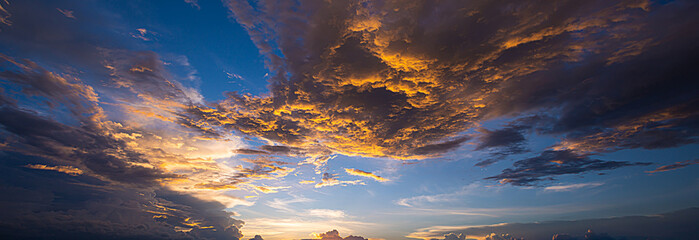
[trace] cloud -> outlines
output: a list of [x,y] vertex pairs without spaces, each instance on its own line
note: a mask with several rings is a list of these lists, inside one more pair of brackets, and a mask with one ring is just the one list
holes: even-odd
[[[656,215],[642,216],[633,216],[593,219],[566,221],[554,221],[530,223],[505,223],[492,225],[474,226],[437,226],[421,229],[406,236],[412,238],[425,239],[440,238],[450,233],[461,234],[467,238],[484,239],[493,235],[501,236],[505,234],[519,238],[530,239],[550,239],[557,234],[557,239],[683,239],[697,234],[697,230],[693,228],[694,220],[699,213],[699,209],[691,208],[678,211]],[[593,233],[590,229],[604,234]]]
[[[315,239],[326,240],[368,240],[364,238],[359,236],[354,236],[350,235],[346,237],[342,238],[337,230],[333,230],[325,233],[321,233],[317,235]],[[308,239],[307,239],[305,240],[310,240]]]
[[77,168],[69,166],[49,166],[41,164],[30,164],[25,166],[25,167],[34,169],[47,170],[51,170],[60,172],[75,176],[83,173],[83,171]]
[[489,148],[505,147],[508,148],[511,153],[519,153],[524,151],[521,145],[526,139],[521,132],[527,128],[519,126],[513,126],[511,127],[501,129],[495,130],[480,129],[481,135],[479,139],[479,143],[475,149],[478,150]]
[[263,238],[259,235],[255,235],[254,237],[249,239],[250,240],[263,240]]
[[[231,218],[229,213],[222,211],[224,207],[218,203],[208,202],[177,193],[155,185],[140,186],[130,182],[114,182],[101,180],[93,171],[88,175],[49,174],[24,167],[22,162],[52,162],[44,157],[8,152],[4,152],[0,167],[4,173],[0,181],[3,191],[12,191],[14,194],[1,196],[3,203],[2,207],[3,215],[0,219],[0,237],[12,239],[37,238],[47,237],[71,239],[94,238],[111,239],[115,238],[186,239],[211,237],[216,238],[241,236],[237,229],[241,223]],[[178,232],[178,229],[187,229],[187,232]],[[42,164],[32,164],[32,166],[46,166]]]
[[341,218],[345,217],[345,213],[344,212],[340,210],[322,209],[309,209],[307,212],[308,215],[313,216],[325,218]]
[[73,11],[71,10],[66,10],[58,8],[56,8],[59,12],[65,16],[65,17],[73,19],[77,19],[76,18],[73,14]]
[[[251,160],[233,168],[214,159],[235,155],[229,150],[244,147],[236,137],[210,129],[183,128],[178,119],[178,112],[190,105],[202,103],[192,96],[196,91],[180,83],[165,67],[157,53],[103,47],[109,43],[99,41],[102,36],[83,37],[84,30],[62,25],[51,19],[28,29],[34,22],[57,15],[52,7],[53,15],[43,14],[43,7],[31,12],[37,20],[24,15],[14,19],[17,27],[6,32],[2,41],[18,48],[22,54],[30,56],[46,47],[51,47],[37,62],[0,54],[0,134],[0,150],[3,156],[1,170],[21,179],[40,178],[41,182],[21,182],[4,179],[1,187],[18,191],[17,195],[1,199],[7,207],[0,222],[0,234],[5,238],[45,238],[44,233],[59,238],[129,238],[172,239],[217,238],[236,239],[242,236],[238,230],[243,223],[230,217],[235,214],[224,210],[232,206],[251,203],[224,192],[236,187],[249,192],[274,192],[286,187],[260,184],[253,181],[284,176],[293,170],[273,161]],[[58,43],[34,35],[49,33],[60,28],[59,36],[77,40]],[[29,6],[22,2],[13,4],[13,9],[21,10]],[[84,17],[98,22],[105,19],[94,18],[89,11]],[[76,199],[74,203],[64,203],[59,199]],[[39,170],[51,170],[67,174],[56,174]],[[31,207],[24,206],[22,202],[31,202]],[[29,200],[38,195],[41,199]]]
[[[188,125],[197,128],[222,128],[286,146],[301,148],[321,161],[307,161],[321,167],[331,154],[399,159],[421,159],[437,157],[454,150],[470,139],[465,132],[482,129],[475,148],[491,152],[493,158],[481,161],[477,166],[487,166],[506,155],[523,153],[527,128],[540,135],[550,135],[562,140],[551,147],[561,153],[569,151],[582,155],[636,148],[656,149],[682,146],[696,141],[697,104],[694,62],[698,61],[694,53],[699,35],[690,30],[696,17],[691,11],[698,6],[691,1],[649,2],[614,1],[610,2],[565,2],[553,7],[542,2],[512,1],[493,3],[469,3],[459,1],[402,3],[300,2],[280,4],[266,1],[250,2],[228,1],[227,5],[232,15],[247,31],[263,56],[271,75],[270,94],[262,96],[232,93],[215,105],[188,109],[182,115]],[[564,174],[613,169],[633,165],[620,162],[598,162],[587,157],[568,158],[567,172],[536,169],[529,181],[515,175],[521,185]],[[529,118],[529,124],[512,125],[502,129],[490,130],[479,128],[481,122],[499,118]],[[490,179],[504,180],[505,174]],[[554,154],[547,150],[542,156]]]
[[480,129],[479,130],[478,144],[474,150],[490,150],[491,158],[479,162],[474,166],[484,167],[488,166],[509,155],[524,153],[528,151],[525,146],[526,139],[522,132],[524,132],[531,129],[531,126],[524,126],[515,125],[496,130]]
[[374,179],[375,180],[380,182],[384,182],[389,181],[388,179],[378,176],[370,172],[368,172],[356,169],[349,169],[345,168],[345,172],[350,175],[365,177]]
[[661,166],[651,171],[645,171],[648,173],[656,173],[661,172],[670,171],[686,167],[695,164],[699,164],[699,160],[686,160],[688,161],[677,162],[673,164]]
[[365,222],[323,218],[324,219],[308,219],[302,216],[295,217],[275,218],[257,218],[247,219],[245,225],[242,229],[245,232],[258,234],[266,238],[281,239],[285,239],[289,238],[300,239],[308,238],[310,234],[314,238],[320,238],[319,234],[314,234],[320,231],[327,231],[325,229],[337,229],[342,232],[356,232],[352,229],[363,229],[372,224]]
[[11,26],[12,24],[12,20],[11,22],[10,17],[13,15],[6,9],[5,9],[9,3],[10,2],[5,1],[4,4],[6,6],[3,6],[3,3],[0,3],[0,23],[1,23],[7,26]]
[[[225,1],[233,18],[243,26],[264,57],[270,76],[270,93],[258,96],[229,92],[224,100],[206,104],[197,90],[178,81],[156,52],[130,50],[144,48],[139,40],[152,41],[159,35],[148,28],[123,25],[124,20],[89,1],[82,6],[55,6],[55,2],[0,1],[0,20],[3,34],[0,79],[0,133],[3,169],[22,179],[40,178],[42,183],[5,180],[3,186],[23,193],[11,200],[1,222],[7,238],[35,237],[42,232],[55,232],[68,239],[87,232],[79,226],[90,226],[92,238],[190,238],[216,236],[239,238],[239,223],[224,208],[251,202],[224,193],[232,188],[262,195],[287,188],[265,182],[285,177],[295,169],[270,158],[274,155],[301,157],[319,173],[334,154],[407,160],[439,157],[462,147],[476,135],[475,147],[496,154],[520,153],[528,130],[562,140],[537,156],[517,161],[514,166],[491,178],[516,185],[533,185],[557,176],[607,170],[643,164],[593,159],[599,153],[638,148],[655,149],[676,147],[697,142],[697,63],[699,35],[695,30],[697,4],[693,1],[645,2],[618,0],[550,3],[529,1],[480,2],[448,1],[387,2],[299,1]],[[361,180],[345,181],[325,172],[315,187],[364,184]],[[481,129],[483,122],[513,117],[521,128]],[[256,147],[245,146],[234,134],[248,135],[267,144]],[[67,171],[69,165],[83,173],[75,176],[31,169],[27,166]],[[36,212],[22,212],[14,208],[38,196]],[[259,155],[254,158],[218,161],[236,154]],[[55,199],[70,199],[72,195],[84,201],[69,206]],[[84,21],[65,21],[76,11]]]
[[347,181],[345,180],[340,180],[335,176],[331,174],[327,173],[323,173],[321,181],[315,184],[315,188],[320,188],[330,186],[343,185],[341,186],[352,185],[365,185],[365,183],[360,180]]
[[430,195],[422,195],[404,198],[399,199],[395,203],[398,205],[408,207],[425,207],[426,205],[444,202],[448,202],[457,201],[462,197],[466,195],[471,194],[475,192],[484,192],[486,191],[480,183],[476,182],[462,187],[460,189],[446,193]]
[[[145,41],[153,41],[158,34],[157,33],[150,30],[148,30],[144,28],[139,28],[135,30],[137,31],[136,32],[131,34],[132,37],[138,39]],[[133,68],[134,71],[143,72],[149,69],[145,68]]]
[[198,5],[198,0],[184,0],[185,2],[190,4],[193,7],[197,9],[201,9],[199,3]]
[[271,201],[267,203],[268,206],[273,208],[288,212],[295,212],[289,205],[289,204],[296,203],[311,202],[312,200],[307,198],[295,196],[291,199],[276,199],[276,198]]
[[595,187],[600,186],[605,184],[603,183],[598,183],[592,182],[594,183],[583,183],[577,184],[561,185],[549,186],[544,188],[545,191],[551,191],[558,192],[567,191],[571,191],[582,188],[591,187]]
[[514,168],[505,169],[499,174],[485,179],[497,180],[504,184],[510,184],[520,186],[528,186],[546,180],[552,180],[554,176],[573,174],[580,174],[593,171],[599,171],[615,169],[620,167],[629,166],[637,166],[650,165],[650,163],[615,161],[609,161],[590,158],[590,155],[580,154],[567,150],[562,151],[548,150],[542,153],[538,156],[518,161],[514,163]]

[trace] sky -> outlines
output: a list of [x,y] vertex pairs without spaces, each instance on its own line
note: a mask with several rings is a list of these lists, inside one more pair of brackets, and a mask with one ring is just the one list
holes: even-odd
[[0,239],[243,239],[404,240],[627,239],[696,239],[699,234],[699,72],[699,3],[690,0],[488,1],[442,0],[332,1],[226,0],[128,1],[0,0],[0,192]]

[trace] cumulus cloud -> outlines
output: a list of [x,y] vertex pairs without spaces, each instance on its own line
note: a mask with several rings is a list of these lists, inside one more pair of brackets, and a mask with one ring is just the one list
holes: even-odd
[[[270,76],[270,94],[257,96],[228,92],[224,101],[205,103],[195,89],[177,80],[156,52],[129,50],[135,45],[158,39],[150,28],[122,26],[120,17],[95,10],[91,2],[81,6],[57,6],[52,2],[0,2],[1,46],[0,136],[4,170],[27,180],[39,175],[54,188],[42,188],[40,183],[3,179],[3,187],[25,194],[6,201],[16,205],[38,196],[36,218],[9,205],[1,223],[7,238],[36,237],[26,225],[72,237],[86,224],[95,238],[114,235],[118,238],[188,238],[210,236],[240,237],[239,223],[223,208],[250,203],[223,192],[240,188],[258,194],[280,191],[288,187],[260,182],[284,177],[296,169],[273,159],[274,155],[302,157],[321,175],[324,165],[336,154],[406,160],[433,158],[467,146],[471,140],[476,149],[490,152],[496,156],[524,153],[527,133],[550,135],[562,140],[536,156],[516,161],[514,166],[489,179],[526,187],[557,177],[647,164],[596,159],[599,153],[638,148],[655,149],[676,147],[697,142],[699,119],[697,86],[697,4],[693,1],[561,1],[555,4],[545,1],[466,2],[462,1],[397,1],[375,2],[337,1],[225,1],[234,19],[243,26],[264,57]],[[361,180],[347,181],[325,172],[315,187],[364,184]],[[513,118],[515,122],[500,129],[481,128],[486,120]],[[236,154],[257,156],[230,166],[215,160]],[[245,146],[234,134],[248,135],[266,143],[256,147]],[[76,195],[83,205],[60,205],[60,197]],[[380,181],[376,174],[354,169],[346,172]],[[95,34],[94,29],[129,29],[119,33]],[[690,164],[680,163],[655,169],[661,172]],[[66,21],[75,12],[88,21]],[[39,224],[59,222],[69,216],[77,217],[61,224]],[[197,7],[197,1],[184,1]]]
[[[690,30],[696,21],[693,11],[698,5],[691,1],[656,2],[619,0],[604,2],[590,1],[586,2],[564,1],[555,6],[539,1],[510,1],[491,3],[413,1],[409,4],[399,1],[357,3],[352,1],[278,3],[273,1],[242,2],[227,1],[232,16],[244,27],[267,60],[266,64],[271,73],[270,95],[256,96],[231,92],[226,99],[214,105],[191,108],[182,114],[182,121],[193,127],[206,129],[221,128],[304,150],[303,155],[312,155],[321,161],[311,161],[317,166],[323,165],[331,154],[402,159],[421,159],[441,156],[446,152],[457,149],[472,138],[466,131],[480,129],[475,149],[492,151],[493,157],[477,164],[484,167],[502,156],[526,152],[524,131],[533,130],[538,134],[553,135],[563,139],[550,148],[584,155],[633,148],[653,149],[675,147],[695,142],[697,121],[695,67],[698,34]],[[492,130],[479,128],[480,122],[504,117],[526,118],[525,123]],[[604,170],[634,165],[611,163],[585,167],[587,157],[568,158],[581,167],[570,172],[586,172],[590,168]],[[548,178],[562,173],[543,170],[533,179]],[[506,173],[490,179],[502,180]],[[247,154],[263,152],[243,150]]]
[[[317,235],[315,239],[326,240],[368,240],[364,238],[359,236],[354,236],[350,235],[344,238],[340,236],[339,232],[340,231],[334,230],[323,233],[317,234]],[[306,240],[311,240],[309,239],[303,239]]]

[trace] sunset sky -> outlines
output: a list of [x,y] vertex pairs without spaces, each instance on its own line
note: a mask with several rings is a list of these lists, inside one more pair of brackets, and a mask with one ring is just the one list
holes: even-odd
[[697,239],[699,230],[699,2],[690,0],[589,0],[585,1],[477,0],[390,0],[384,1],[288,0],[103,0],[0,0],[0,213],[0,239],[266,239],[385,240],[646,239]]

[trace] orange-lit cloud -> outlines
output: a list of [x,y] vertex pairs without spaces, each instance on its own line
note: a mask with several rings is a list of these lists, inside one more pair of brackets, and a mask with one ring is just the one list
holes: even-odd
[[[653,58],[659,54],[655,48],[670,41],[684,40],[658,37],[671,31],[684,32],[684,25],[669,30],[658,27],[645,17],[654,10],[646,1],[619,1],[606,4],[587,3],[586,11],[576,12],[534,4],[512,3],[518,7],[503,11],[490,4],[461,3],[456,7],[438,3],[408,4],[396,1],[383,4],[331,2],[300,4],[297,8],[314,16],[304,20],[316,24],[292,26],[297,30],[285,32],[304,35],[278,37],[270,24],[274,22],[291,22],[283,12],[285,8],[256,11],[254,6],[244,2],[227,2],[232,14],[243,25],[268,61],[267,66],[273,73],[270,95],[258,96],[247,94],[229,93],[228,98],[213,106],[199,106],[187,109],[180,121],[191,127],[208,130],[220,128],[245,134],[278,144],[304,149],[299,155],[307,157],[307,162],[321,167],[332,154],[399,159],[423,159],[441,156],[446,152],[457,149],[472,138],[466,132],[477,127],[480,122],[498,117],[516,116],[520,113],[561,109],[572,114],[588,114],[574,111],[572,106],[584,105],[585,94],[591,82],[623,84],[629,73],[623,65],[645,55]],[[479,143],[480,148],[509,154],[524,153],[521,139],[506,147]],[[344,21],[319,21],[325,12],[344,12]],[[632,100],[633,92],[599,106],[620,106]],[[570,138],[559,144],[579,148],[593,148],[591,140],[572,146],[577,139]],[[425,11],[455,17],[432,22],[414,18],[436,19],[440,17],[419,15]],[[583,70],[583,66],[597,66],[612,69],[595,75]],[[679,104],[689,104],[687,97],[656,105],[673,107]],[[693,119],[694,114],[672,114],[667,121]],[[579,71],[560,81],[567,66],[580,67]],[[659,35],[648,35],[645,26],[657,28]],[[563,126],[570,120],[561,118],[551,123]],[[630,119],[619,119],[616,124],[636,124]],[[565,94],[556,89],[569,88],[579,92]],[[661,110],[648,108],[640,111],[650,115]],[[299,47],[297,41],[318,41]],[[612,139],[612,130],[598,133]],[[274,46],[285,53],[283,57],[275,53]],[[556,133],[561,134],[577,130],[570,128]],[[605,32],[609,39],[601,39],[599,32]],[[581,136],[591,137],[597,133],[587,132]],[[598,96],[613,96],[600,90]],[[659,80],[654,78],[645,80],[650,84]],[[273,45],[265,39],[278,39]],[[479,34],[468,34],[478,28]],[[617,146],[624,149],[638,146]],[[485,23],[482,19],[497,19]]]
[[25,166],[25,167],[34,169],[47,170],[51,170],[60,172],[75,176],[78,175],[83,174],[83,171],[77,168],[70,166],[49,166],[41,164],[30,164]]
[[73,15],[73,11],[72,10],[68,10],[57,8],[58,11],[66,17],[68,18],[75,19],[77,18]]
[[344,169],[347,174],[351,175],[364,177],[371,178],[377,181],[381,182],[385,182],[389,181],[388,179],[378,176],[370,172],[368,172],[356,169],[346,169],[348,168]]
[[645,171],[648,173],[654,173],[670,171],[690,166],[690,165],[699,164],[699,160],[686,160],[688,161],[676,162],[672,164],[661,166],[651,171]]
[[320,182],[315,183],[315,188],[319,188],[331,186],[342,185],[365,185],[365,183],[360,180],[351,180],[353,181],[340,180],[335,176],[328,173],[324,173],[322,178]]

